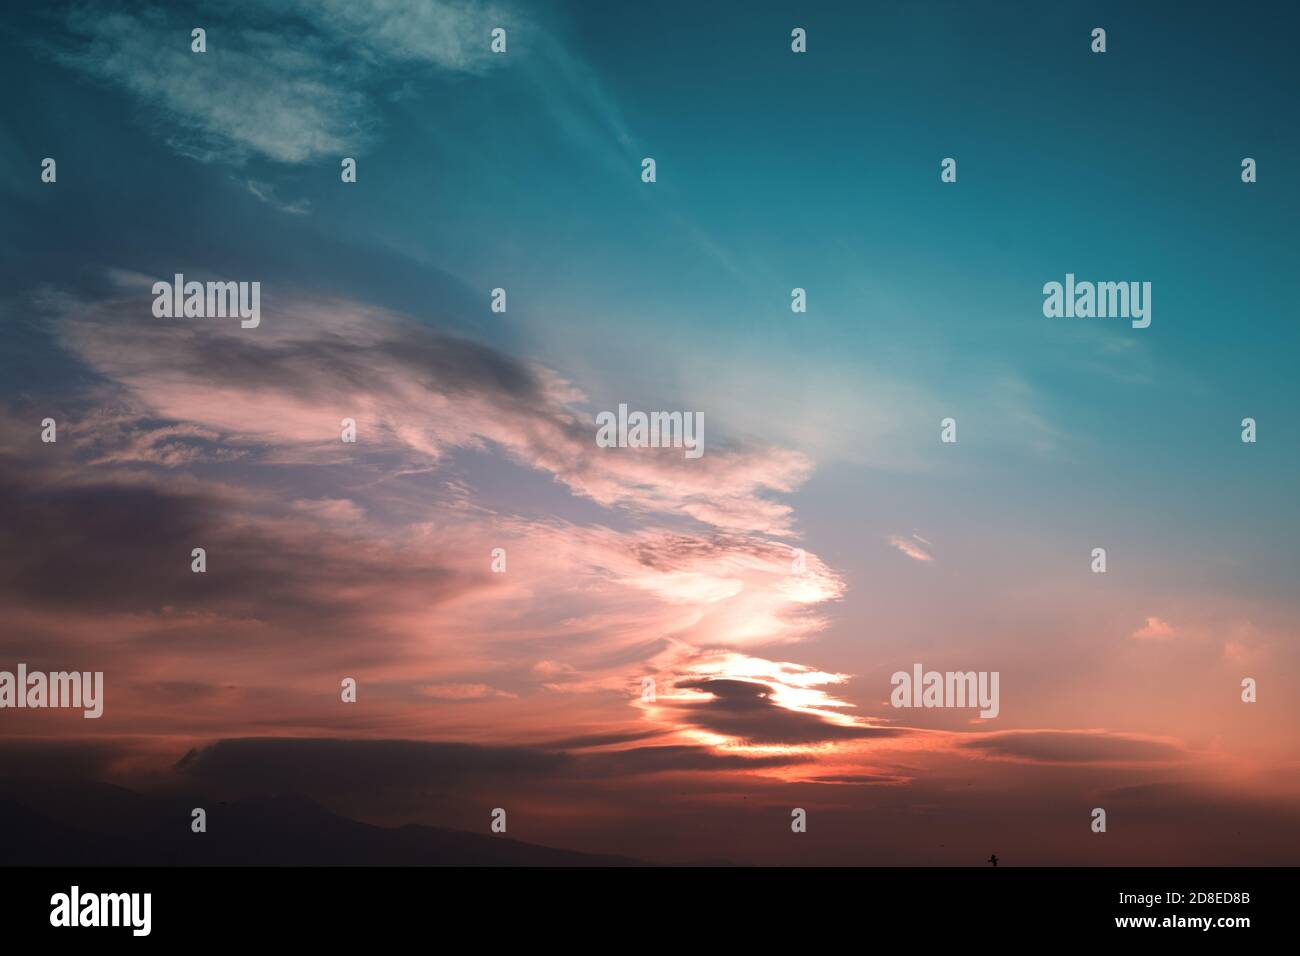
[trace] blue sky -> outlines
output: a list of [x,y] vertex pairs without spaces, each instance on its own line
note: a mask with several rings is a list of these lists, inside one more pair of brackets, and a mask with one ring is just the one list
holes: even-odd
[[[1206,6],[1138,11],[1122,5],[930,4],[792,13],[788,4],[747,4],[745,12],[673,3],[647,11],[597,4],[455,8],[471,40],[372,25],[364,62],[331,63],[349,28],[345,4],[324,4],[315,20],[287,2],[249,10],[218,3],[192,13],[124,10],[122,23],[79,6],[48,8],[42,29],[7,34],[4,68],[32,94],[15,100],[0,146],[10,209],[3,232],[12,307],[43,284],[93,284],[105,267],[157,272],[162,260],[346,293],[539,359],[578,381],[593,402],[676,403],[706,411],[713,435],[785,441],[827,466],[929,475],[953,496],[994,482],[1041,519],[1068,483],[1071,509],[1195,548],[1198,541],[1262,554],[1232,585],[1282,593],[1295,557],[1288,476],[1294,472],[1289,271],[1296,188],[1285,167],[1296,137],[1283,106],[1291,70],[1286,29],[1257,30],[1254,16]],[[1041,284],[1073,270],[1080,278],[1151,280],[1155,319],[1151,329],[1041,317]],[[189,88],[164,72],[126,79],[109,55],[113,36],[166,47],[190,21],[206,23],[219,84]],[[282,35],[262,77],[226,73],[232,52],[256,58],[267,27],[295,14],[298,43]],[[242,116],[220,108],[277,78],[304,93]],[[963,427],[960,472],[932,439],[938,417],[954,414]],[[493,58],[471,39],[490,21],[509,28],[509,54]],[[58,356],[41,349],[16,361],[15,377],[43,381]],[[60,158],[57,196],[26,174],[37,154]],[[336,167],[339,154],[359,157],[360,183],[342,189]],[[1243,450],[1236,425],[1245,414],[1260,420],[1262,443]],[[485,313],[487,291],[503,284],[511,296],[508,316]],[[1242,155],[1259,160],[1260,182],[1244,187],[1237,172]],[[657,158],[659,182],[649,187],[637,177],[643,154]],[[959,183],[939,184],[938,159],[958,158]],[[809,30],[809,54],[789,53],[789,27]],[[789,288],[808,288],[810,312],[790,314]],[[1089,52],[1091,26],[1108,28],[1108,53]],[[1150,542],[1134,541],[1148,566],[1161,562]],[[1267,468],[1241,470],[1243,451]]]

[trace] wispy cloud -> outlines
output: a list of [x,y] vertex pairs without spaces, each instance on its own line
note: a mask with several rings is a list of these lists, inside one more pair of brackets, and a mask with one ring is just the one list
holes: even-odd
[[[491,65],[490,29],[509,20],[499,8],[477,3],[442,0],[367,2],[271,2],[210,10],[198,24],[163,7],[106,12],[98,7],[76,7],[66,16],[67,37],[55,46],[58,61],[127,91],[145,108],[163,139],[179,152],[204,162],[242,162],[251,155],[292,164],[353,154],[367,144],[374,111],[367,85],[394,64],[417,62],[445,71],[480,72]],[[206,53],[192,52],[190,30],[197,25],[206,30]]]
[[247,189],[254,197],[280,211],[292,215],[303,215],[310,212],[311,204],[309,200],[302,199],[291,202],[282,201],[276,195],[275,188],[270,184],[251,179],[244,182]]
[[296,36],[290,45],[282,35],[249,30],[209,28],[207,54],[190,52],[190,22],[151,9],[138,15],[79,9],[69,17],[69,28],[78,40],[59,54],[62,62],[127,91],[152,114],[152,123],[171,144],[197,159],[238,161],[254,154],[284,163],[302,163],[324,155],[341,155],[362,143],[366,97],[335,76],[328,63],[326,44],[310,35]]
[[284,5],[305,17],[314,18],[321,27],[337,37],[361,42],[372,56],[431,64],[447,70],[466,72],[481,72],[487,69],[493,55],[489,50],[490,33],[495,27],[512,28],[523,25],[518,16],[500,5],[461,0],[297,0]]
[[894,534],[887,539],[889,544],[913,560],[924,563],[929,563],[935,560],[929,551],[930,543],[924,538],[916,534],[906,536]]

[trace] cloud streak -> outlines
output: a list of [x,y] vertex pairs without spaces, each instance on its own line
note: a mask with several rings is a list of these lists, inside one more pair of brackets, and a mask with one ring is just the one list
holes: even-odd
[[894,534],[887,539],[889,544],[913,560],[924,563],[930,563],[935,560],[927,549],[929,545],[928,541],[916,534],[905,536]]
[[[366,87],[396,64],[415,63],[450,72],[479,73],[491,66],[490,29],[509,20],[502,9],[484,4],[438,0],[353,3],[332,0],[318,3],[281,2],[213,8],[198,25],[163,8],[105,10],[73,6],[66,16],[67,35],[55,53],[60,63],[124,90],[151,114],[153,124],[175,150],[201,161],[241,162],[253,156],[289,165],[356,154],[371,138],[372,103]],[[197,25],[206,29],[206,53],[191,52],[190,30]],[[266,190],[250,188],[264,202]]]

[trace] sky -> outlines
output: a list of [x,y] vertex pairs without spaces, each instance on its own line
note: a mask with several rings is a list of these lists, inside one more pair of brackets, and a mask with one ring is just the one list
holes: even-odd
[[[1295,863],[1300,844],[1297,604],[1295,228],[1294,11],[1209,4],[665,3],[271,0],[263,3],[46,5],[2,14],[0,160],[0,528],[0,669],[104,671],[105,713],[0,709],[0,775],[63,771],[146,790],[198,785],[228,795],[296,789],[355,819],[485,830],[499,806],[518,840],[659,862],[978,865],[994,850],[1007,864]],[[180,273],[188,279],[260,282],[261,321],[154,316],[152,284]],[[892,673],[924,669],[1000,674],[1000,713],[891,706]],[[1043,315],[1044,283],[1085,280],[1151,282],[1151,324]],[[595,416],[619,406],[703,415],[705,450],[598,447]]]

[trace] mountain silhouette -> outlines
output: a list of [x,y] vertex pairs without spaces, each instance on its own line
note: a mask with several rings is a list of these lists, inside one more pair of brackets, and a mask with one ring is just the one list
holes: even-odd
[[[504,836],[411,824],[398,827],[379,827],[340,816],[301,796],[289,794],[222,802],[191,797],[156,797],[90,781],[0,780],[0,866],[49,865],[98,866],[238,866],[242,865],[379,866],[636,866],[639,861],[538,846]],[[191,808],[202,805],[207,811],[207,833],[191,832]]]

